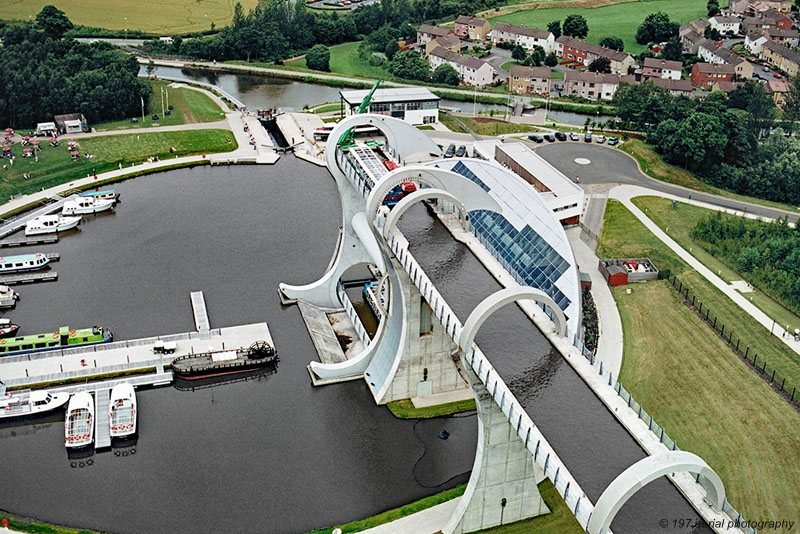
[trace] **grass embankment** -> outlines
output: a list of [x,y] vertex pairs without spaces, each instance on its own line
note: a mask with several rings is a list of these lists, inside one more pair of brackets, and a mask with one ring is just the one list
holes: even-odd
[[[13,195],[27,194],[73,180],[119,168],[120,163],[125,166],[146,161],[149,157],[157,155],[162,160],[183,156],[224,152],[235,150],[238,146],[231,131],[219,129],[166,132],[135,133],[81,138],[79,142],[80,160],[72,161],[67,146],[68,141],[63,139],[58,147],[50,147],[47,141],[43,141],[38,163],[32,158],[23,158],[21,144],[12,146],[12,153],[16,156],[14,164],[0,174],[0,202],[5,202]],[[27,180],[22,177],[27,172],[33,176]],[[95,157],[89,159],[83,156],[87,153]],[[8,166],[8,159],[2,162]],[[170,154],[171,147],[176,150]]]
[[494,135],[524,133],[539,131],[538,127],[528,124],[513,123],[497,119],[482,117],[466,117],[462,116],[458,118],[478,135]]
[[439,121],[450,130],[457,133],[469,133],[469,131],[462,126],[455,117],[449,113],[440,111],[439,116]]
[[[139,30],[154,34],[171,36],[178,33],[208,30],[212,22],[219,28],[230,22],[233,17],[234,2],[227,0],[175,0],[156,4],[149,2],[132,2],[125,0],[58,0],[57,7],[65,12],[67,16],[74,24],[116,30]],[[2,18],[29,21],[31,17],[35,17],[47,4],[53,4],[52,0],[28,0],[24,2],[7,3],[3,7]],[[257,5],[259,0],[240,0],[245,13]]]
[[[620,379],[622,383],[678,444],[680,448],[700,454],[723,479],[730,502],[747,518],[787,517],[791,520],[799,519],[796,505],[800,500],[800,486],[796,482],[800,476],[800,414],[773,391],[763,379],[741,361],[710,328],[682,303],[665,280],[612,288],[620,311],[624,334],[624,358]],[[786,358],[788,349],[774,347],[762,338],[770,335],[764,328],[754,326],[730,300],[712,289],[662,244],[620,203],[609,200],[598,252],[606,257],[648,256],[660,267],[671,267],[695,291],[748,342],[762,341],[759,346],[764,352],[781,350]]]
[[[712,210],[683,203],[676,203],[676,209],[672,209],[672,204],[670,200],[658,197],[638,197],[632,200],[642,211],[647,210],[647,215],[663,230],[669,229],[669,235],[696,258],[727,282],[748,279],[736,271],[734,267],[714,256],[705,248],[704,243],[691,237],[692,230],[698,222],[716,213]],[[759,289],[751,293],[742,293],[749,299],[761,310],[776,321],[781,326],[790,325],[790,332],[800,326],[800,317]]]
[[[140,116],[135,117],[138,122],[132,123],[131,118],[92,125],[97,132],[127,129],[140,129],[159,126],[168,126],[219,121],[225,119],[225,114],[216,102],[202,92],[188,88],[169,88],[171,83],[159,80],[148,80],[153,90],[144,119]],[[168,91],[169,103],[174,108],[168,116],[162,114],[161,100],[161,89]],[[151,120],[154,114],[158,115],[158,120]],[[164,101],[165,110],[167,106],[165,94]]]
[[752,203],[797,213],[798,208],[795,206],[747,196],[738,194],[704,183],[687,170],[670,164],[664,161],[659,154],[655,152],[653,146],[637,139],[631,139],[622,144],[619,148],[636,159],[644,173],[658,180],[740,201]]
[[450,415],[458,413],[477,410],[474,399],[469,399],[461,401],[457,401],[429,407],[415,408],[410,399],[403,399],[388,403],[387,407],[394,416],[401,419],[424,419]]
[[[616,36],[623,39],[625,46],[624,51],[633,54],[641,52],[645,47],[636,43],[635,36],[637,28],[649,14],[661,11],[668,13],[671,20],[682,24],[697,18],[707,16],[705,5],[695,0],[644,0],[600,7],[551,7],[542,3],[530,4],[514,12],[490,18],[493,24],[498,21],[545,29],[548,22],[555,20],[563,20],[570,14],[581,14],[587,19],[589,30],[587,41],[598,43],[604,36]],[[596,5],[600,2],[586,3]]]
[[15,531],[39,534],[99,534],[99,532],[81,529],[76,529],[54,525],[50,525],[27,520],[13,516],[4,512],[0,512],[0,519],[7,519],[9,523],[9,528]]

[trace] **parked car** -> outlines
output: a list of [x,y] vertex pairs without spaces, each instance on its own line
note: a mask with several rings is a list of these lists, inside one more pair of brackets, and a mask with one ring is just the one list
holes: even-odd
[[779,73],[776,72],[774,73],[773,74],[776,79],[781,79],[782,77],[783,76]]
[[543,138],[541,135],[537,134],[531,134],[530,136],[529,134],[529,139],[537,143],[541,143],[543,142]]
[[613,146],[617,145],[619,142],[619,138],[617,137],[612,137],[609,137],[607,143],[608,145]]
[[596,137],[596,141],[598,144],[602,144],[605,143],[606,139],[607,138],[603,135],[599,135],[597,136]]
[[560,141],[566,141],[567,139],[566,133],[559,131],[555,133],[555,138]]
[[450,158],[454,156],[456,148],[455,144],[450,144],[447,148],[444,154],[445,159],[446,158]]
[[580,139],[580,138],[579,134],[575,132],[571,132],[569,135],[570,140],[575,141],[579,141]]
[[544,137],[545,140],[549,142],[555,142],[555,136],[552,134],[545,134]]
[[460,145],[455,152],[455,156],[458,157],[464,157],[466,154],[466,150],[467,150],[465,145]]
[[591,143],[592,141],[592,135],[590,132],[586,132],[584,136],[584,141],[588,143]]
[[765,72],[769,72],[770,68],[767,66],[765,66],[761,69]]

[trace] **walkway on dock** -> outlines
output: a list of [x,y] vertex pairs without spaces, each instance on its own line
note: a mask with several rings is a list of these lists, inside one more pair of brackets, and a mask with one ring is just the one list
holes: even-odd
[[207,335],[210,329],[210,324],[203,292],[199,291],[197,292],[191,292],[190,297],[193,310],[193,313],[196,330],[202,334]]
[[110,447],[111,443],[110,430],[110,422],[104,415],[109,413],[110,388],[104,388],[102,389],[97,389],[94,394],[95,408],[95,433],[94,444],[96,449],[105,448]]
[[5,275],[0,275],[0,284],[7,285],[15,285],[19,284],[40,282],[53,281],[57,280],[59,274],[55,271],[46,271],[44,272],[20,273]]
[[60,198],[52,196],[44,196],[45,200],[48,198],[53,201],[36,210],[26,213],[21,216],[7,222],[0,227],[0,239],[25,227],[26,223],[34,218],[52,213],[63,207],[64,203],[77,197],[76,195],[64,198]]

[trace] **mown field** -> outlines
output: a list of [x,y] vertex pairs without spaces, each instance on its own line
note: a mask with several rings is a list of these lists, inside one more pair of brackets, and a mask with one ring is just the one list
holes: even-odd
[[[119,0],[11,0],[5,3],[0,13],[0,18],[26,20],[38,14],[45,5],[54,5],[64,11],[74,24],[118,30],[139,30],[160,35],[172,35],[177,33],[209,30],[212,22],[219,28],[229,23],[233,17],[234,0],[172,0],[168,2],[162,2],[151,0],[138,0],[134,2]],[[259,0],[239,0],[246,12],[257,5]]]
[[635,42],[636,30],[647,15],[660,11],[666,12],[672,20],[682,24],[697,18],[707,16],[706,2],[699,0],[643,0],[599,7],[540,7],[539,3],[530,5],[518,11],[491,18],[492,24],[498,21],[546,29],[547,24],[554,20],[563,20],[569,15],[575,13],[583,15],[588,22],[589,30],[587,40],[597,43],[605,36],[616,36],[622,38],[625,44],[625,51],[634,54],[641,52],[645,48]]

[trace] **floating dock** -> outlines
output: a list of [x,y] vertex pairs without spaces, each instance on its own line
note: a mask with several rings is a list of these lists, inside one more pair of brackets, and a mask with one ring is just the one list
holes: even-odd
[[202,291],[190,293],[190,298],[193,310],[195,324],[196,326],[196,330],[202,334],[208,334],[210,327],[204,295]]
[[44,244],[51,244],[56,243],[60,240],[57,234],[55,235],[47,235],[28,237],[19,238],[0,241],[0,248],[4,248],[22,246],[28,246]]
[[53,281],[57,280],[59,274],[55,271],[48,271],[44,272],[20,273],[15,274],[0,275],[0,284],[5,285],[15,285],[20,284]]

